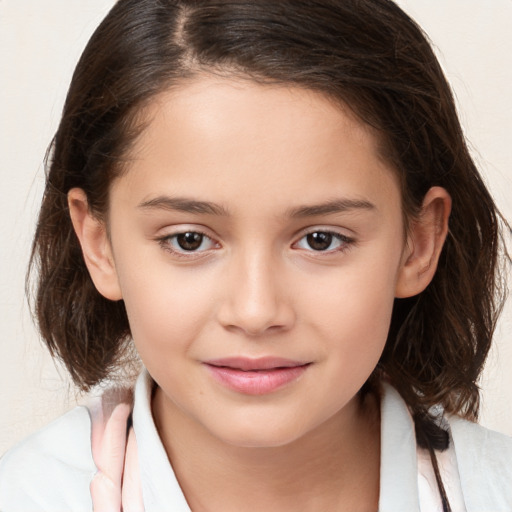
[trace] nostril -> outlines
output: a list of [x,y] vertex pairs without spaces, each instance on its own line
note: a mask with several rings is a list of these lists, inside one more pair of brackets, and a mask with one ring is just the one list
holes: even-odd
[[287,330],[294,324],[294,315],[288,313],[284,319],[284,315],[277,315],[262,322],[262,319],[249,321],[247,318],[239,317],[236,320],[225,323],[221,322],[224,328],[233,332],[241,332],[246,336],[255,338],[264,334],[265,335],[276,334],[282,331]]

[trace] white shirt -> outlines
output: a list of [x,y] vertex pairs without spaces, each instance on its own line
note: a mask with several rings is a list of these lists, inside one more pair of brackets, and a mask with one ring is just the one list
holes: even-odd
[[[89,486],[97,470],[91,453],[91,410],[82,406],[74,409],[36,433],[6,453],[0,461],[0,512],[84,512],[93,510]],[[449,449],[438,455],[439,464],[453,512],[512,512],[512,439],[456,417],[448,417],[451,438]],[[406,405],[395,389],[385,383],[381,404],[381,470],[379,512],[437,512],[442,510],[436,483],[428,453],[417,448],[413,422]],[[190,512],[157,431],[151,413],[151,393],[154,382],[145,370],[136,383],[133,416],[133,427],[137,443],[140,475],[145,512]]]

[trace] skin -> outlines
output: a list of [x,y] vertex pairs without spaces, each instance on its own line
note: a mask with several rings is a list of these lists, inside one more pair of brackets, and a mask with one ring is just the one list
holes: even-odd
[[[442,188],[432,188],[425,198],[422,215],[411,224],[405,237],[398,180],[392,168],[379,155],[377,137],[348,110],[340,108],[318,93],[296,88],[264,86],[241,80],[205,77],[161,95],[146,110],[148,124],[133,147],[127,171],[111,185],[108,228],[89,212],[84,192],[76,188],[69,192],[70,213],[91,275],[99,291],[110,300],[124,299],[136,348],[157,385],[152,405],[155,423],[189,504],[194,511],[376,510],[378,501],[380,443],[378,402],[372,397],[362,404],[357,393],[378,362],[387,337],[394,298],[419,294],[432,279],[447,229],[451,198]],[[235,391],[214,380],[203,362],[236,355],[250,358],[273,356],[309,363],[301,377],[270,393],[251,395]],[[183,251],[176,235],[187,231],[205,234],[197,251]],[[334,233],[326,250],[315,250],[307,233]]]

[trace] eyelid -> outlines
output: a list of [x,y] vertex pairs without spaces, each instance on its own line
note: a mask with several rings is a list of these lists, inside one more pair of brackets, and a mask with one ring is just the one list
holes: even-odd
[[312,233],[318,232],[329,233],[336,235],[343,236],[341,237],[351,238],[351,235],[346,234],[347,231],[350,231],[346,228],[332,226],[318,225],[314,225],[316,226],[311,226],[303,229],[298,232],[298,236],[302,237]]

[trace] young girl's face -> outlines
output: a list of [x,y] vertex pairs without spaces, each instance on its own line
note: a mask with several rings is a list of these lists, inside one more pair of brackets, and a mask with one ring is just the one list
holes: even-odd
[[194,428],[237,446],[275,446],[289,443],[329,423],[349,421],[357,412],[356,394],[376,366],[386,341],[394,298],[399,293],[410,249],[406,245],[398,181],[392,169],[379,157],[376,137],[350,114],[317,93],[301,89],[259,85],[243,80],[204,78],[159,96],[147,110],[148,124],[133,148],[126,173],[112,184],[109,215],[112,273],[92,271],[95,282],[105,295],[125,302],[134,342],[147,369],[158,385],[159,407]]

